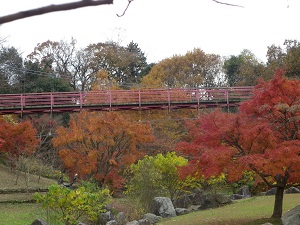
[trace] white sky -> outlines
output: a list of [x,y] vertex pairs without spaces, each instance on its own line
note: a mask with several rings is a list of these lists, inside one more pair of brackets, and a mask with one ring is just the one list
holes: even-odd
[[[132,40],[145,52],[149,62],[157,62],[178,53],[182,55],[198,47],[207,53],[214,53],[222,56],[237,55],[244,49],[249,49],[260,59],[264,61],[268,46],[274,45],[282,45],[285,39],[300,39],[299,21],[300,17],[300,0],[219,0],[219,1],[242,5],[244,8],[226,6],[216,3],[211,0],[134,0],[123,18],[115,16],[122,13],[127,4],[127,0],[115,0],[113,5],[90,7],[68,11],[51,13],[11,22],[0,26],[0,37],[8,37],[8,44],[17,48],[26,55],[33,51],[34,47],[39,43],[49,40],[54,41],[64,40],[69,41],[73,36],[78,42],[77,47],[84,47],[90,44],[111,40],[118,41],[125,46]],[[28,9],[54,4],[64,3],[72,0],[0,0],[0,16],[9,14]]]

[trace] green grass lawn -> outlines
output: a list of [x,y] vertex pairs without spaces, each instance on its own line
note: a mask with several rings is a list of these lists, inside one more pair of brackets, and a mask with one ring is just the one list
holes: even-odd
[[44,217],[44,214],[42,208],[40,208],[37,204],[33,203],[17,203],[13,204],[9,203],[1,203],[0,206],[0,215],[1,213],[0,225],[24,225],[31,224],[36,218],[40,218]]
[[[35,203],[0,203],[0,225],[27,225],[31,224],[34,220],[39,218],[45,220],[43,221],[47,221],[47,215],[46,210],[43,209],[39,204]],[[58,223],[54,218],[49,217],[48,223],[49,222],[53,225],[62,225],[62,223]]]

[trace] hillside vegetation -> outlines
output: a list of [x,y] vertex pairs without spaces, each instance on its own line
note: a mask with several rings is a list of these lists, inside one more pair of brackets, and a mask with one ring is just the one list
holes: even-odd
[[[238,224],[257,225],[266,222],[271,222],[275,225],[280,224],[278,221],[269,219],[273,209],[274,196],[261,196],[237,201],[233,204],[215,209],[206,210],[193,212],[189,214],[181,216],[165,219],[158,224],[165,225],[173,224],[171,225],[199,225],[203,224],[210,225]],[[37,218],[41,218],[45,219],[45,214],[40,206],[34,203],[32,204],[25,203],[19,204],[11,204],[8,202],[24,202],[32,199],[32,193],[12,193],[8,194],[0,194],[0,210],[3,214],[4,218],[0,224],[1,225],[3,221],[10,224],[19,225],[23,224],[25,221],[29,223],[34,221]],[[10,171],[7,167],[0,165],[0,191],[6,190],[10,190],[14,191],[18,189],[26,189],[25,175],[21,174],[17,185],[15,185],[16,173]],[[51,184],[56,183],[57,181],[41,177],[40,180],[37,175],[29,175],[29,180],[28,187],[31,189],[46,188]],[[283,211],[286,212],[299,204],[300,200],[300,194],[286,194],[283,207]],[[127,202],[120,199],[117,202],[124,204]],[[14,216],[18,214],[17,218]],[[10,218],[16,218],[13,220]]]

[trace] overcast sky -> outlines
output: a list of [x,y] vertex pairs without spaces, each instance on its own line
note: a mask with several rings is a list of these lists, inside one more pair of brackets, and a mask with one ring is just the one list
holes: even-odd
[[[300,31],[299,27],[300,15],[300,0],[219,0],[219,1],[242,5],[244,8],[227,6],[218,4],[211,0],[134,0],[123,18],[115,15],[121,14],[126,7],[128,0],[115,0],[113,5],[90,7],[68,11],[51,13],[8,23],[0,26],[0,37],[7,37],[8,44],[17,48],[26,55],[30,53],[38,43],[49,40],[54,41],[64,40],[69,41],[72,37],[76,39],[79,47],[83,47],[93,43],[104,42],[110,40],[117,41],[126,46],[130,41],[134,41],[145,52],[149,62],[157,62],[178,53],[182,55],[194,48],[199,48],[208,53],[218,54],[222,56],[237,55],[244,49],[249,49],[261,60],[265,61],[265,56],[267,52],[267,47],[273,44],[282,45],[285,39],[295,39],[300,40]],[[28,9],[54,4],[71,2],[66,0],[0,0],[0,16],[9,14]]]

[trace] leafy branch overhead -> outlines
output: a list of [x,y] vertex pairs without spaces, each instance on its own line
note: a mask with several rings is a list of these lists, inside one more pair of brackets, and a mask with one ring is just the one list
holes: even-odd
[[[54,12],[71,10],[90,6],[108,5],[113,4],[113,0],[82,0],[80,1],[72,2],[61,4],[53,5],[55,4],[34,9],[32,9],[15,13],[0,17],[0,24],[8,23],[13,21],[30,17],[44,14]],[[117,14],[118,18],[124,16],[130,4],[130,3],[135,0],[128,0],[128,3],[125,9],[121,15]],[[225,4],[223,5],[242,7],[242,6],[222,2],[214,0],[211,1],[213,1],[220,4]]]

